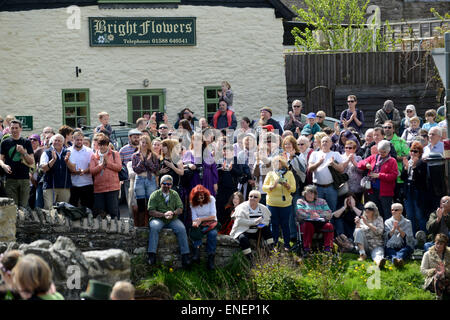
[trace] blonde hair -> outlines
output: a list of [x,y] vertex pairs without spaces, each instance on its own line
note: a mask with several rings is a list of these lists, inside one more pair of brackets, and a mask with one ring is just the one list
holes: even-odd
[[272,159],[272,164],[277,163],[277,161],[280,165],[280,167],[284,167],[284,168],[288,169],[288,166],[286,160],[281,156],[277,156]]
[[97,115],[99,119],[102,119],[104,115],[105,116],[109,116],[109,114],[107,112],[103,111],[97,114]]
[[47,263],[40,257],[36,255],[32,254],[28,254],[21,258],[20,258],[13,270],[13,279],[14,283],[18,286],[21,291],[27,292],[31,294],[43,294],[47,292],[50,288],[52,281],[52,273]]
[[[140,136],[139,141],[144,140],[146,140],[145,141],[147,145],[147,152],[153,153],[152,141],[151,140],[149,136],[144,134]],[[139,144],[138,148],[139,152],[142,152],[140,144]]]
[[328,135],[324,132],[322,131],[317,132],[314,136],[314,140],[318,142],[319,144],[323,138],[327,136]]
[[[179,141],[174,139],[164,139],[161,143],[162,147],[165,146],[168,148],[168,155],[170,155],[171,156],[174,149],[177,144],[179,144]],[[163,160],[165,156],[163,149],[161,147],[161,160]]]
[[117,281],[112,289],[111,295],[112,296],[110,297],[115,299],[116,300],[134,300],[135,290],[134,286],[130,283],[126,281]]
[[[369,209],[370,209],[374,212],[373,216],[373,220],[376,220],[379,216],[379,212],[378,208],[374,202],[370,201],[364,205],[364,209]],[[363,213],[364,217],[368,218],[366,214],[366,211],[364,210],[364,212]]]
[[229,82],[227,81],[221,81],[223,82],[220,84],[225,85],[229,88],[227,89],[231,89],[231,86]]

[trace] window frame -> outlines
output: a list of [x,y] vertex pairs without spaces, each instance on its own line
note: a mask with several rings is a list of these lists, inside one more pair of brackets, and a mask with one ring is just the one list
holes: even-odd
[[[77,116],[77,108],[86,106],[86,124],[83,126],[90,126],[91,122],[90,115],[90,95],[89,88],[67,88],[61,89],[62,99],[62,123],[67,126],[66,119],[71,118],[75,118],[76,125],[78,124],[77,119],[84,116]],[[75,93],[75,98],[77,93],[86,93],[86,100],[82,101],[66,102],[65,99],[65,93]],[[75,116],[71,117],[72,116],[66,116],[66,108],[73,107],[75,108]],[[74,126],[76,128],[79,126]]]
[[[217,93],[217,92],[222,90],[221,86],[219,85],[217,86],[205,86],[204,89],[204,116],[207,120],[209,124],[210,123],[210,119],[208,119],[208,114],[212,114],[213,115],[217,112],[220,98]],[[213,113],[208,113],[208,107],[207,107],[209,103],[214,103],[212,102],[216,103],[216,111]],[[212,99],[207,97],[207,91],[209,90],[216,90],[216,98]]]
[[[165,112],[166,100],[166,89],[128,89],[127,92],[127,116],[128,122],[134,124],[133,117],[133,112],[132,97],[135,96],[161,96],[161,100],[159,100],[159,107],[158,111],[161,112]],[[142,108],[142,102],[141,105],[141,111],[145,111]],[[142,118],[142,113],[141,116]]]

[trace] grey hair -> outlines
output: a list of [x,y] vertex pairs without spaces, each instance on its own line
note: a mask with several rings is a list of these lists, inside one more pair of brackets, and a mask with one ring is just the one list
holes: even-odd
[[[374,212],[373,216],[373,220],[377,219],[379,216],[379,212],[378,208],[374,202],[370,201],[364,205],[364,209],[372,209]],[[366,218],[368,218],[364,210],[363,214]]]
[[303,193],[302,191],[302,196],[305,197],[306,193],[309,192],[314,193],[315,197],[314,196],[315,201],[318,197],[318,194],[317,189],[315,185],[309,185],[305,187]]
[[63,145],[65,141],[65,140],[64,136],[58,133],[54,135],[50,138],[50,143],[53,144],[54,140],[57,138],[61,138],[62,140]]
[[167,180],[171,180],[169,181],[173,182],[173,180],[172,176],[168,175],[164,175],[164,177],[163,175],[160,181],[161,183],[166,181]]
[[432,127],[429,131],[430,134],[432,130],[437,132],[440,137],[442,137],[442,131],[440,127],[438,126],[434,126],[436,127]]
[[377,148],[380,152],[381,150],[385,151],[389,153],[391,149],[390,144],[390,142],[386,140],[382,140],[378,143]]
[[258,196],[259,199],[261,199],[261,193],[257,190],[252,190],[251,192],[250,190],[249,196],[253,194]]
[[292,107],[295,103],[299,103],[302,108],[303,106],[302,101],[297,99],[292,102]]

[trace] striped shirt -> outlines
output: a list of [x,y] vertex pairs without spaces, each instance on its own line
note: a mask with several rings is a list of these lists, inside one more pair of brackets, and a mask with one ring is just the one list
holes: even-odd
[[[249,205],[249,218],[251,219],[255,219],[259,218],[263,216],[262,212],[259,206],[254,211]],[[250,226],[250,228],[245,232],[250,233],[255,233],[258,231],[258,227],[256,226]]]
[[137,149],[137,148],[129,144],[127,144],[121,148],[119,152],[122,162],[123,163],[125,164],[131,161],[133,153],[135,153]]

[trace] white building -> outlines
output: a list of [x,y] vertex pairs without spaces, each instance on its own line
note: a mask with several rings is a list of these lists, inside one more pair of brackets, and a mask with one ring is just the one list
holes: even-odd
[[[94,126],[98,124],[97,113],[104,110],[111,114],[111,124],[117,124],[119,120],[133,122],[145,111],[167,111],[170,121],[175,122],[178,112],[186,106],[195,111],[195,116],[199,118],[216,111],[217,90],[224,79],[230,82],[234,95],[234,106],[238,120],[244,115],[257,120],[261,106],[270,106],[275,114],[285,113],[287,104],[283,48],[283,19],[292,19],[293,13],[279,1],[270,0],[228,1],[164,0],[134,0],[140,4],[131,4],[132,0],[67,1],[49,0],[8,0],[0,2],[0,61],[2,73],[0,80],[0,115],[33,116],[33,132],[41,131],[46,125],[58,128],[62,123],[74,126],[85,124]],[[123,46],[133,43],[159,42],[165,45]],[[176,18],[183,18],[181,24],[168,27]],[[148,28],[146,37],[142,36],[145,20]],[[106,46],[115,40],[121,46]],[[130,33],[138,40],[128,40]],[[91,45],[90,30],[93,34],[92,43],[100,46]],[[161,36],[164,40],[153,40]]]

